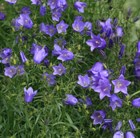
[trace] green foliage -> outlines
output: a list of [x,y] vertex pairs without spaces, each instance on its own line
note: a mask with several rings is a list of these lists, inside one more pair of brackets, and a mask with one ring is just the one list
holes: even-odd
[[[0,78],[1,82],[0,89],[0,104],[1,108],[0,113],[0,137],[3,138],[111,138],[113,134],[108,131],[104,131],[98,126],[94,126],[90,117],[94,110],[107,109],[107,117],[113,119],[113,126],[115,126],[119,120],[123,120],[123,130],[124,132],[130,129],[128,125],[128,119],[132,119],[134,120],[139,116],[140,111],[132,108],[130,101],[125,101],[123,106],[121,109],[117,109],[113,112],[108,105],[108,101],[106,98],[100,102],[97,92],[96,94],[93,90],[83,89],[77,85],[77,76],[80,74],[85,74],[88,69],[90,69],[95,62],[100,61],[104,63],[107,69],[112,69],[114,72],[112,79],[117,78],[122,65],[126,65],[127,69],[126,74],[126,78],[133,82],[129,89],[128,93],[132,94],[139,89],[140,85],[138,81],[136,81],[133,72],[133,61],[136,49],[136,43],[140,36],[139,29],[140,31],[140,23],[138,20],[135,24],[133,21],[135,17],[139,16],[139,5],[136,0],[132,2],[123,0],[113,0],[109,3],[108,0],[82,0],[88,3],[84,14],[80,14],[73,8],[74,0],[67,0],[69,6],[65,13],[64,12],[62,17],[70,26],[66,35],[61,36],[66,39],[67,43],[66,47],[72,51],[75,55],[74,61],[66,62],[63,64],[67,69],[66,75],[57,78],[57,85],[49,87],[46,81],[42,79],[42,74],[46,72],[52,73],[52,65],[59,63],[57,59],[50,54],[49,57],[51,64],[48,68],[42,65],[33,64],[32,57],[29,52],[32,43],[36,42],[41,45],[47,45],[51,51],[53,48],[53,43],[54,39],[59,37],[59,34],[52,38],[41,34],[39,31],[39,23],[44,22],[47,24],[57,24],[51,20],[50,8],[47,9],[47,14],[44,18],[39,15],[39,6],[31,5],[30,0],[19,0],[15,6],[7,4],[4,0],[0,1],[0,11],[6,13],[6,21],[0,21],[0,48],[12,48],[13,51],[11,63],[16,65],[21,63],[19,56],[19,51],[21,50],[25,52],[29,60],[29,64],[25,66],[26,73],[22,76],[16,76],[11,79],[4,76],[4,66],[0,63]],[[88,38],[87,36],[81,35],[73,31],[71,26],[76,15],[80,15],[84,16],[84,21],[91,21],[93,25],[93,33],[98,34],[100,29],[97,29],[96,24],[97,20],[105,20],[109,18],[117,18],[119,23],[118,24],[124,28],[125,34],[121,41],[126,44],[126,52],[122,59],[118,61],[119,45],[116,45],[110,49],[108,47],[105,51],[107,55],[106,60],[98,51],[90,52],[89,48],[85,43]],[[32,12],[31,17],[34,23],[34,27],[30,30],[22,28],[20,31],[15,31],[11,24],[12,19],[18,17],[20,10],[23,6],[29,6]],[[93,102],[92,106],[88,108],[81,104],[74,107],[64,105],[63,100],[68,92],[75,95],[79,98],[85,98],[86,96],[90,96]],[[24,97],[23,88],[31,86],[39,92],[35,97],[32,103],[28,104],[24,102]],[[132,13],[129,19],[127,16],[127,11],[131,4],[132,6]],[[139,124],[137,124],[136,138],[140,137],[139,133],[140,129]],[[28,36],[28,41],[24,43],[21,39],[22,36]],[[16,43],[16,36],[20,37],[18,43]]]

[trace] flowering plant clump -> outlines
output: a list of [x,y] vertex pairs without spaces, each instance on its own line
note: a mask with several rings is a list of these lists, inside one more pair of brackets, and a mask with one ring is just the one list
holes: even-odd
[[0,138],[9,137],[16,138],[24,137],[58,138],[62,137],[67,138],[136,138],[140,137],[139,129],[140,115],[140,55],[140,17],[139,13],[138,0],[131,1],[129,0],[107,0],[76,0],[74,1],[68,0],[2,0],[0,3],[0,67],[1,89],[0,96],[1,100],[0,123]]

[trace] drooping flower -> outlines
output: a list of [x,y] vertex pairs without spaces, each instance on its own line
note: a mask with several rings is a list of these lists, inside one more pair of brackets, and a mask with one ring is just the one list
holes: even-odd
[[10,4],[15,4],[17,1],[18,0],[4,0]]
[[65,49],[61,51],[59,56],[56,58],[62,61],[68,61],[73,59],[74,58],[74,54],[70,51],[66,49]]
[[32,87],[29,87],[27,90],[24,86],[24,101],[27,103],[32,102],[32,101],[34,97],[37,93],[37,89],[35,92]]
[[55,9],[57,6],[57,1],[59,0],[48,0],[47,5],[50,6],[51,9]]
[[134,134],[131,132],[129,131],[125,133],[125,138],[135,138]]
[[132,106],[137,107],[135,108],[139,108],[140,106],[140,98],[137,98],[132,101]]
[[38,50],[39,52],[42,48],[43,47],[38,45],[34,43],[33,42],[31,49],[30,48],[30,52],[33,56]]
[[48,85],[51,86],[56,84],[56,79],[55,81],[56,77],[56,76],[52,74],[44,73],[43,76],[43,78],[47,80]]
[[117,107],[121,108],[122,106],[122,101],[119,97],[114,94],[112,96],[111,94],[110,101],[110,105],[113,111],[114,109],[115,111],[116,107]]
[[100,21],[99,23],[102,28],[102,32],[106,34],[107,37],[110,37],[112,35],[113,31],[111,22],[112,20],[110,18],[108,19],[104,22],[102,22]]
[[125,48],[126,46],[122,44],[121,43],[119,54],[119,59],[121,59],[124,54],[125,50]]
[[62,33],[66,33],[66,31],[69,25],[67,24],[62,20],[59,24],[56,25],[57,31],[59,34]]
[[109,129],[111,132],[113,129],[112,124],[113,120],[111,119],[104,119],[102,127],[104,130]]
[[85,22],[84,27],[85,29],[91,31],[92,29],[92,23],[90,22]]
[[132,131],[135,131],[136,130],[136,126],[135,125],[131,119],[128,120],[128,121]]
[[88,69],[88,73],[90,73],[91,77],[93,75],[97,77],[104,78],[108,78],[109,74],[107,70],[104,69],[103,63],[99,62],[96,62],[92,67],[89,71]]
[[140,118],[137,118],[136,121],[139,122],[140,122]]
[[5,70],[4,75],[10,77],[11,78],[16,75],[17,71],[17,68],[15,66],[11,66],[9,67],[5,67],[4,70]]
[[95,120],[93,122],[94,125],[101,124],[102,124],[106,115],[106,113],[102,110],[98,110],[100,111],[93,111],[95,112],[91,115],[91,119]]
[[62,11],[61,8],[58,8],[54,9],[51,11],[52,15],[52,20],[55,21],[59,21],[62,15]]
[[5,48],[1,50],[0,53],[0,57],[3,59],[7,57],[12,55],[12,50],[9,48]]
[[47,68],[50,64],[50,61],[47,59],[44,60],[44,64]]
[[59,56],[61,53],[62,49],[59,45],[55,44],[54,46],[54,50],[52,51],[52,55],[55,56]]
[[135,70],[134,71],[135,75],[139,80],[140,78],[140,41],[138,41],[137,46],[137,51],[135,55],[134,64]]
[[130,81],[126,80],[125,79],[123,75],[121,74],[118,79],[112,81],[113,85],[115,86],[114,93],[122,92],[123,93],[127,95],[128,94],[127,91],[127,86],[128,86],[132,83]]
[[123,36],[123,28],[119,26],[117,26],[116,31],[116,36],[121,37]]
[[77,83],[84,88],[87,88],[90,84],[90,77],[89,79],[88,75],[83,75],[85,76],[79,75],[78,78],[78,82]]
[[33,23],[30,17],[29,18],[29,14],[20,14],[20,16],[17,20],[18,24],[19,24],[24,27],[28,29],[31,29],[33,27]]
[[21,10],[21,14],[31,14],[30,7],[23,7]]
[[20,51],[20,56],[22,60],[23,64],[24,63],[28,60],[27,59],[23,51]]
[[84,26],[85,24],[81,19],[77,18],[73,21],[75,22],[72,24],[73,29],[77,32],[82,32],[84,30]]
[[122,121],[119,121],[116,126],[115,129],[115,131],[119,131],[121,129],[122,125]]
[[114,133],[116,134],[113,135],[113,138],[124,138],[124,133],[122,131],[118,131]]
[[74,96],[71,94],[66,94],[66,99],[64,101],[65,104],[74,106],[75,105],[78,103],[78,99]]
[[41,7],[40,5],[40,15],[43,16],[46,14],[46,6],[42,5]]
[[84,2],[82,2],[78,1],[74,3],[74,7],[81,13],[84,13],[84,8],[88,5]]
[[60,37],[60,38],[55,39],[54,42],[54,46],[56,44],[62,47],[63,49],[64,47],[67,43],[66,40]]
[[4,20],[5,18],[6,17],[4,13],[0,12],[0,20]]
[[48,54],[48,49],[45,45],[44,47],[41,47],[43,48],[39,50],[39,49],[35,51],[33,59],[35,63],[40,64],[45,58]]
[[120,71],[120,75],[123,74],[121,75],[125,75],[126,70],[126,66],[122,66],[122,67]]
[[91,51],[93,51],[95,49],[104,49],[106,46],[106,41],[98,35],[98,36],[93,35],[92,38],[92,39],[86,41],[86,43],[89,47],[90,46]]
[[19,75],[23,75],[25,73],[24,66],[23,65],[19,65],[18,67],[17,65],[17,74]]
[[60,63],[58,66],[53,66],[53,71],[54,69],[53,75],[57,75],[61,76],[66,73],[66,69],[63,65],[63,64]]
[[41,4],[41,0],[31,0],[32,4],[36,5],[40,5]]
[[86,97],[85,102],[86,106],[91,106],[92,105],[92,101],[90,97]]

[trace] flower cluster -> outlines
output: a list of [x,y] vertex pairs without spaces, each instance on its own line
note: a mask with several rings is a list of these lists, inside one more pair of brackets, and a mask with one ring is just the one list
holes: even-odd
[[[67,64],[72,60],[77,56],[73,50],[66,45],[68,40],[66,36],[69,32],[70,28],[75,34],[81,35],[82,37],[86,36],[84,43],[90,47],[90,51],[93,52],[99,51],[102,55],[106,56],[106,49],[113,47],[116,43],[119,47],[118,58],[121,60],[124,54],[126,46],[122,41],[124,34],[123,28],[119,26],[117,18],[113,19],[109,18],[105,20],[98,20],[97,23],[98,32],[93,32],[93,27],[92,22],[86,21],[81,14],[86,10],[88,6],[86,2],[76,1],[73,6],[76,12],[80,13],[80,16],[76,15],[70,25],[69,22],[63,18],[61,18],[63,13],[68,8],[68,4],[66,0],[49,0],[45,2],[41,0],[31,0],[32,6],[38,6],[40,16],[45,19],[45,16],[48,12],[48,7],[49,7],[51,14],[52,21],[51,22],[44,20],[39,21],[39,24],[36,24],[36,20],[33,20],[37,17],[32,16],[33,12],[31,11],[30,7],[25,6],[18,12],[18,16],[11,20],[13,28],[14,27],[13,31],[20,34],[16,38],[16,45],[21,41],[23,42],[28,39],[28,35],[26,35],[26,31],[31,31],[35,32],[30,36],[30,45],[24,49],[21,46],[19,49],[19,56],[21,64],[18,64],[12,54],[13,53],[11,48],[5,48],[1,49],[0,54],[0,62],[4,68],[4,75],[12,78],[17,75],[21,75],[25,74],[24,66],[30,62],[36,67],[36,66],[41,68],[43,66],[44,69],[41,74],[42,78],[46,80],[48,84],[47,86],[54,86],[57,82],[57,78],[64,77],[66,76],[68,71]],[[133,107],[140,108],[140,97],[136,98],[128,102],[134,95],[129,96],[128,91],[128,87],[132,82],[126,79],[125,80],[125,75],[126,67],[123,65],[118,76],[118,77],[107,68],[104,63],[98,61],[83,75],[78,75],[75,85],[75,87],[81,88],[89,91],[95,94],[99,95],[99,99],[103,102],[106,100],[108,103],[107,108],[114,112],[118,108],[122,108],[123,104],[127,103],[132,105]],[[106,130],[107,129],[114,133],[113,138],[134,138],[135,136],[132,132],[136,130],[136,126],[131,119],[128,120],[131,130],[124,133],[121,129],[123,123],[120,120],[114,130],[113,125],[113,119],[107,117],[107,113],[106,109],[95,109],[90,117],[93,121],[93,125],[100,125],[102,129]],[[79,106],[82,104],[86,105],[86,107],[91,106],[93,101],[91,97],[85,96],[87,98],[79,98],[71,93],[67,93],[64,100],[64,104],[74,106]],[[134,60],[134,64],[135,76],[140,80],[140,41],[138,41],[137,46],[137,51]],[[26,85],[24,88],[24,101],[28,103],[32,102],[34,98],[37,94],[38,90],[34,91],[32,87],[26,89]],[[0,12],[0,21],[4,21],[7,17],[4,12]],[[4,0],[11,5],[17,4],[17,0]],[[53,45],[51,42],[47,43],[42,41],[42,38],[47,40],[48,41],[54,40]],[[42,37],[41,39],[35,36],[39,34]],[[137,122],[140,122],[140,118],[137,118]],[[53,62],[52,58],[55,59]],[[136,94],[140,92],[138,91]],[[58,38],[56,37],[61,36]]]

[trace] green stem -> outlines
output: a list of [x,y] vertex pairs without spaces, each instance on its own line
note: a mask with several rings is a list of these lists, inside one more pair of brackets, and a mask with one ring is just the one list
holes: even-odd
[[140,93],[140,90],[136,92],[131,95],[130,95],[129,99],[130,99],[134,96]]

